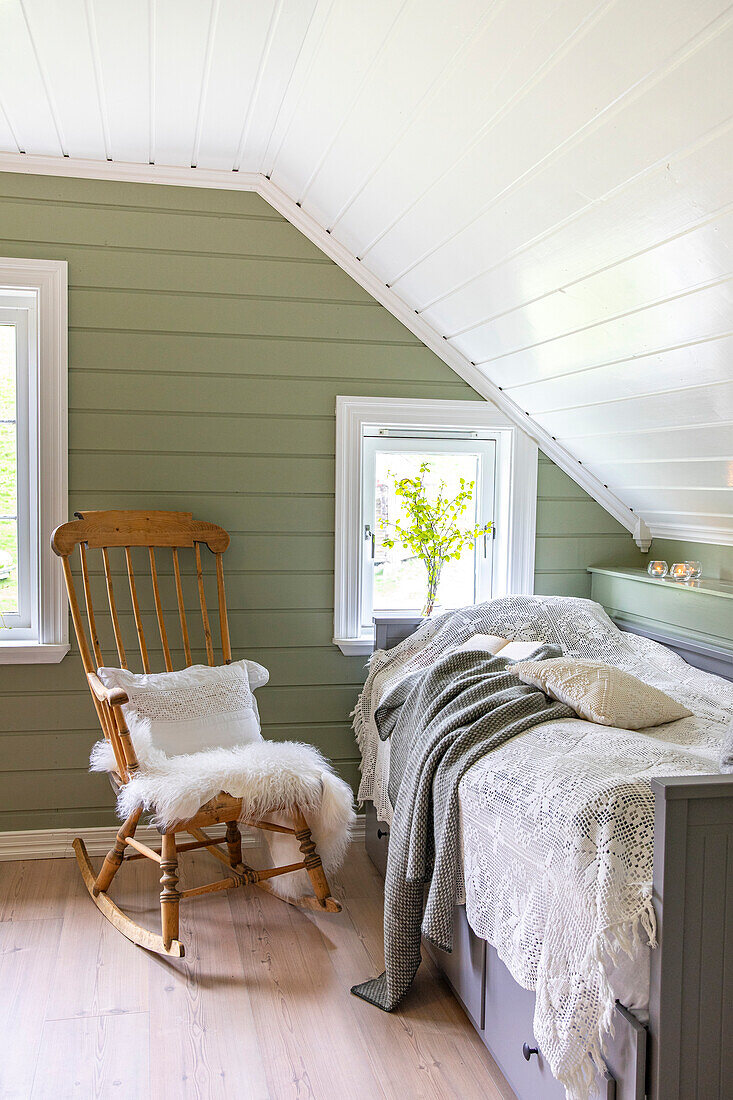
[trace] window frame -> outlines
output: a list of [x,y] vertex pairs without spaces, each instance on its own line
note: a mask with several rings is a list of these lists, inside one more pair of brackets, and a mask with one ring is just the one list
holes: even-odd
[[[433,429],[418,429],[425,434],[406,436],[392,435],[381,437],[372,429],[364,427],[362,440],[361,527],[363,532],[368,514],[372,514],[372,508],[366,506],[370,483],[374,492],[376,480],[376,454],[380,451],[390,452],[431,451],[457,454],[471,450],[478,452],[481,468],[475,501],[479,515],[478,523],[494,522],[497,497],[496,472],[496,441],[486,432],[472,432],[473,439],[452,438]],[[380,609],[375,612],[373,606],[373,564],[364,532],[362,543],[362,560],[360,602],[361,629],[371,625],[373,614],[417,614],[421,608],[400,607],[388,610]],[[479,550],[474,565],[474,588],[478,600],[489,598],[492,590],[494,546],[493,536],[485,560]],[[473,523],[472,519],[464,517],[466,527]],[[490,476],[486,485],[487,464]],[[370,526],[376,532],[373,517]],[[371,584],[372,592],[368,594],[367,587]]]
[[492,598],[513,594],[531,594],[534,588],[537,470],[538,445],[489,401],[471,401],[337,396],[336,403],[336,455],[334,629],[333,641],[346,656],[370,654],[374,645],[374,629],[362,628],[360,600],[362,561],[362,441],[365,428],[443,430],[450,429],[475,430],[487,433],[496,443],[495,489],[496,495]]
[[[33,299],[36,308],[29,308],[27,423],[28,437],[27,468],[19,471],[19,496],[23,478],[27,479],[27,500],[18,502],[18,515],[26,511],[28,529],[25,548],[30,573],[27,596],[30,601],[30,624],[0,630],[0,664],[33,663],[57,663],[68,651],[68,613],[62,575],[50,546],[51,531],[67,519],[68,467],[68,384],[67,318],[68,266],[66,261],[0,258],[0,294],[19,303]],[[22,549],[19,531],[19,555]]]

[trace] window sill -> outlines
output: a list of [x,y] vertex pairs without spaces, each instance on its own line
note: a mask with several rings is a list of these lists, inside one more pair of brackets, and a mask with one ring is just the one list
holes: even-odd
[[333,638],[333,643],[338,646],[342,653],[347,656],[371,655],[374,649],[374,639],[373,634],[359,636],[355,638]]
[[70,650],[70,644],[52,644],[23,641],[14,642],[10,641],[0,641],[0,664],[52,664],[59,663]]

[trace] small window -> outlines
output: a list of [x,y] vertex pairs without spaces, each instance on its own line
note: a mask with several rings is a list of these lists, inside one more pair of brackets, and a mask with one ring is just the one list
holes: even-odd
[[60,660],[68,650],[68,620],[61,574],[49,546],[52,529],[67,518],[67,441],[66,263],[58,261],[0,259],[0,663],[52,662]]
[[[419,614],[425,601],[427,572],[423,562],[398,542],[392,547],[385,546],[385,536],[392,531],[395,520],[406,521],[405,505],[396,493],[396,483],[403,478],[421,478],[432,501],[442,494],[446,501],[453,500],[461,490],[461,480],[470,487],[472,497],[459,521],[463,528],[485,527],[494,521],[495,467],[496,441],[478,432],[424,432],[405,429],[370,428],[365,430],[363,449],[362,526],[363,532],[362,627],[370,629],[374,611],[406,611]],[[436,603],[448,610],[490,598],[494,528],[492,532],[479,538],[478,543],[464,549],[459,560],[448,561],[442,569]]]
[[464,531],[492,524],[491,533],[477,538],[464,548],[459,560],[447,561],[441,574],[436,602],[448,611],[512,593],[533,592],[537,459],[537,445],[490,402],[447,401],[338,397],[337,401],[334,640],[345,655],[367,654],[373,647],[373,614],[419,615],[423,609],[428,580],[424,563],[397,540],[390,547],[384,539],[395,532],[388,526],[401,516],[403,502],[395,491],[395,481],[421,473],[430,498],[434,500],[443,482],[445,496],[453,498],[463,480],[474,485],[459,524]]
[[31,534],[38,527],[37,494],[32,489],[37,483],[37,457],[36,418],[33,414],[36,402],[36,350],[34,336],[37,330],[37,304],[35,295],[0,293],[0,626],[4,638],[22,640],[37,637],[39,612],[34,582],[36,553]]

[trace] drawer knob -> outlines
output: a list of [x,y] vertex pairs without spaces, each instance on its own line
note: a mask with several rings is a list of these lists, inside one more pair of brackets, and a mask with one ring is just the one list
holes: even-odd
[[380,839],[389,837],[389,829],[382,830],[378,828],[377,831],[377,837]]
[[522,1048],[523,1057],[528,1062],[533,1055],[539,1055],[538,1047],[530,1047],[527,1042],[524,1042]]

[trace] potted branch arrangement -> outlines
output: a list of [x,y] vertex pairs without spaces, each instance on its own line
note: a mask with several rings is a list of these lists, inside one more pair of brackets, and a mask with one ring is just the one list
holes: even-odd
[[427,617],[433,613],[442,570],[447,560],[459,560],[465,548],[492,530],[492,522],[466,529],[460,526],[459,520],[473,497],[475,482],[460,478],[460,489],[454,498],[446,496],[446,481],[440,480],[437,498],[431,500],[425,482],[431,465],[424,461],[420,466],[418,475],[414,477],[393,478],[395,495],[402,500],[406,515],[406,523],[398,519],[393,524],[380,517],[379,524],[383,532],[392,529],[393,534],[384,534],[382,541],[384,546],[391,549],[398,543],[424,563],[427,574],[427,587],[422,616]]

